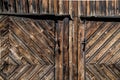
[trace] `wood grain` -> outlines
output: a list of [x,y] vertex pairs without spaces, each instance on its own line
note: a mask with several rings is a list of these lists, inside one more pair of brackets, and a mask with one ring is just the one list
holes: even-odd
[[[53,80],[54,78],[54,41],[55,43],[54,35],[52,29],[54,29],[54,22],[52,21],[38,21],[27,19],[15,18],[17,17],[12,18],[6,17],[2,17],[3,21],[1,22],[0,23],[2,25],[0,29],[0,47],[0,56],[1,54],[0,68],[1,70],[0,75],[3,79],[8,80],[34,80],[40,80],[45,79],[45,80],[49,79]],[[7,22],[7,24],[4,23]],[[47,27],[45,28],[44,28],[45,26]],[[49,25],[49,28],[46,28],[48,27]],[[43,25],[44,23],[44,26]]]
[[[88,21],[84,22],[80,20],[80,15],[87,16],[119,16],[120,12],[120,0],[108,0],[100,1],[96,0],[92,1],[87,0],[85,1],[77,0],[79,1],[69,0],[0,0],[0,13],[4,13],[35,14],[41,14],[70,15],[73,20],[66,18],[61,21],[57,20],[55,22],[50,20],[35,20],[27,18],[9,17],[0,15],[0,54],[1,58],[0,65],[0,79],[7,80],[64,80],[85,80],[85,78],[88,80],[115,80],[119,79],[120,70],[119,66],[120,62],[120,58],[119,53],[120,53],[119,46],[120,48],[119,39],[120,36],[119,31],[119,23],[115,22],[110,22]],[[86,39],[86,46],[83,44]],[[87,50],[83,51],[83,46]],[[8,65],[6,67],[3,65]]]
[[[89,28],[88,32],[87,30],[87,34],[88,34],[90,35],[88,36],[87,36],[86,53],[85,59],[86,63],[86,67],[85,65],[86,71],[86,78],[92,80],[102,80],[100,79],[105,80],[103,79],[107,80],[112,79],[110,80],[115,80],[120,78],[119,76],[118,76],[120,72],[118,67],[119,65],[120,56],[118,55],[120,54],[119,49],[120,43],[119,45],[120,35],[120,24],[116,22],[102,22],[102,26],[101,23],[97,25],[97,21],[95,25],[91,27]],[[93,30],[92,31],[90,31],[95,33],[89,34],[89,31],[90,30]],[[95,27],[94,26],[99,26],[99,28]],[[92,27],[94,27],[94,30],[93,28]],[[92,28],[92,29],[90,29],[91,28]]]

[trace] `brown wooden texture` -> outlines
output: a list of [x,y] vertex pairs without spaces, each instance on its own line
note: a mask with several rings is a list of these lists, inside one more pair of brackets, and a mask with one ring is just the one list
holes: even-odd
[[13,17],[7,17],[3,16],[5,17],[1,17],[0,22],[0,43],[0,56],[1,54],[0,61],[0,75],[3,79],[4,80],[54,80],[54,47],[55,41],[54,36],[55,38],[54,31],[54,21],[45,20],[41,20],[35,21],[37,20],[28,19]]
[[[48,20],[35,20],[31,19],[14,17],[0,16],[0,42],[1,40],[0,49],[0,54],[1,59],[0,64],[0,80],[5,78],[7,80],[45,80],[53,80],[55,77],[55,80],[85,80],[85,76],[89,80],[119,80],[120,71],[119,66],[120,61],[119,40],[115,40],[119,37],[119,27],[119,23],[111,22],[84,22],[80,20],[80,15],[89,16],[114,16],[120,14],[120,0],[95,0],[91,1],[87,0],[82,1],[82,0],[44,0],[0,0],[0,13],[4,12],[7,13],[18,13],[22,14],[26,13],[35,14],[55,14],[59,15],[63,14],[67,14],[71,16],[73,20],[70,20],[66,18],[62,21],[58,21],[56,22]],[[84,43],[87,39],[85,48]],[[84,53],[84,48],[86,50]]]
[[[70,16],[78,16],[82,15],[87,16],[95,16],[108,15],[106,16],[113,15],[111,16],[115,15],[119,15],[120,11],[120,1],[118,0],[92,0],[94,1],[84,0],[85,1],[80,0],[76,1],[72,0],[0,0],[0,12],[18,13],[36,13],[40,14],[38,13],[51,14],[67,14],[71,13],[68,11],[71,10],[71,7],[75,9],[72,11],[74,11],[76,8],[78,12],[78,15],[74,15],[77,12],[73,12],[73,13],[74,14]],[[69,7],[67,7],[71,5],[71,4],[74,6]],[[78,6],[78,10],[77,8]]]
[[120,63],[120,23],[118,22],[85,22],[87,23],[86,26],[87,27],[86,32],[86,43],[85,60],[86,64],[85,66],[86,76],[86,80],[119,80],[120,78],[120,65],[119,67]]

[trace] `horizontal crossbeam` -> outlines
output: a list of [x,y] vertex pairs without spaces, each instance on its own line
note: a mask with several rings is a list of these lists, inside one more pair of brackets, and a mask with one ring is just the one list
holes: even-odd
[[80,16],[80,19],[83,21],[97,21],[110,22],[120,22],[120,16]]
[[62,15],[48,14],[25,14],[11,13],[0,13],[0,15],[11,16],[21,17],[34,19],[43,20],[52,20],[56,21],[59,20],[63,20],[65,18],[69,18],[69,20],[72,20],[70,15]]

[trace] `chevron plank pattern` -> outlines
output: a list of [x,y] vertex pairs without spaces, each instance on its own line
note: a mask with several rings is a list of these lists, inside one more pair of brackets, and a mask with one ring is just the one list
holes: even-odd
[[54,22],[49,20],[35,20],[23,18],[9,17],[4,16],[0,16],[0,80],[53,80],[54,78],[54,46],[55,42],[54,37]]
[[86,44],[87,42],[86,46],[85,63],[86,76],[86,80],[120,80],[120,23],[114,22],[87,22],[86,27]]

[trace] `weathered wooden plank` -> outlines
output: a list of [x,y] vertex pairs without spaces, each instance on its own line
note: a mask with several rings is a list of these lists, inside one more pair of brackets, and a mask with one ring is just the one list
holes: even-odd
[[78,15],[78,2],[76,1],[71,2],[74,4],[71,6],[75,8],[72,9],[72,13],[73,17],[77,17]]
[[103,1],[101,7],[102,5],[102,14],[105,15],[106,15],[106,1]]
[[[72,64],[72,60],[73,56],[72,58],[73,52],[73,22],[71,20],[69,23],[69,80],[72,80],[73,76],[72,78],[73,74],[73,69]],[[72,15],[73,18],[72,12],[72,8],[73,10],[72,5],[72,1],[69,1],[69,14]]]
[[49,9],[49,0],[42,0],[42,13],[48,13]]
[[69,24],[69,80],[72,80],[73,76],[72,78],[73,74],[72,70],[73,72],[72,64],[72,59],[73,51],[72,48],[73,50],[72,41],[72,33],[73,35],[72,30],[73,29],[72,26],[73,28],[72,23],[71,21]]
[[93,14],[93,1],[90,1],[89,5],[90,3],[90,8],[89,6],[90,10],[90,14],[87,14],[92,16]]
[[25,0],[22,0],[22,5],[23,13],[27,13],[26,12],[25,6],[26,8],[25,4],[26,6],[25,1]]
[[73,52],[75,54],[72,54],[73,59],[72,57],[73,70],[73,77],[74,75],[73,80],[77,80],[78,68],[78,64],[77,59],[78,61],[77,55],[78,57],[77,49],[78,51],[77,44],[78,44],[77,41],[78,43],[77,38],[78,33],[77,29],[78,31],[77,18],[73,19],[76,21],[74,21],[73,30],[73,44],[72,42],[73,46]]
[[59,32],[59,27],[58,23],[55,23],[55,41],[56,39],[55,48],[55,80],[57,80],[58,79],[59,80],[59,60],[57,59],[59,59],[59,55],[60,49],[58,41],[59,36],[57,35],[59,35],[58,30]]
[[97,16],[100,15],[99,5],[99,1],[96,0],[96,14]]
[[116,15],[115,10],[115,5],[116,7],[115,2],[115,0],[112,0],[112,15],[113,17],[115,13]]
[[54,0],[54,14],[58,14],[58,0]]
[[[95,79],[99,80],[103,79],[102,80],[106,79],[110,80],[108,79],[119,79],[119,74],[120,72],[119,72],[117,67],[113,66],[113,64],[117,66],[119,65],[119,57],[120,59],[119,53],[120,51],[118,47],[120,46],[119,41],[120,37],[120,33],[119,33],[120,28],[119,23],[115,22],[101,22],[105,24],[104,25],[98,24],[99,26],[100,27],[95,29],[97,30],[90,31],[95,33],[90,35],[92,35],[91,39],[87,41],[86,48],[86,57],[85,55],[86,64],[85,66],[86,70],[85,70],[87,75],[86,76],[87,79]],[[92,26],[87,29],[90,30],[91,30]],[[93,25],[93,27],[96,26],[98,25]],[[89,34],[88,30],[87,33],[88,34]],[[88,26],[90,26],[89,24]],[[89,38],[88,36],[87,38]],[[94,51],[95,49],[95,53]]]
[[[90,3],[92,2],[88,1],[87,2],[87,15],[89,15],[91,10],[90,9]],[[78,9],[79,9],[79,8],[78,7]]]
[[[78,23],[77,17],[75,18],[74,19],[73,25],[74,23],[73,28],[73,44],[72,42],[73,46],[73,53],[75,54],[72,54],[72,58],[73,56],[72,60],[73,74],[74,77],[71,79],[75,80],[79,79],[77,78],[78,70],[78,66],[77,62],[78,64],[77,59],[78,59],[77,56],[78,55],[77,50],[78,49],[77,46],[78,42],[77,44],[78,41],[77,40],[78,30],[77,32],[78,28],[77,21]],[[72,9],[73,11],[72,10],[73,16],[77,16],[78,14],[78,10],[77,12],[78,8],[77,7],[78,5],[76,1],[73,2],[74,9]]]
[[59,5],[58,8],[59,6],[59,13],[57,14],[63,14],[63,2],[64,1],[60,0],[58,1]]
[[59,28],[59,34],[58,41],[60,49],[59,54],[58,52],[59,56],[59,59],[58,57],[59,62],[58,67],[59,67],[59,71],[58,74],[59,72],[58,79],[59,80],[63,80],[63,75],[64,77],[63,72],[63,66],[64,68],[63,63],[63,53],[64,55],[63,51],[64,53],[63,48],[64,44],[63,43],[63,37],[64,25],[62,21],[60,21],[58,22]]
[[87,14],[87,5],[86,7],[87,2],[85,1],[81,1],[81,15],[82,15],[86,16]]
[[32,0],[30,0],[28,1],[29,5],[29,13],[32,13],[33,11]]
[[70,19],[66,18],[64,20],[64,26],[63,39],[63,80],[65,80],[69,79],[69,50],[68,52],[69,48],[69,20]]
[[118,0],[118,16],[120,12],[120,1]]
[[42,0],[39,0],[39,5],[38,6],[39,8],[38,9],[39,13],[42,13]]
[[81,14],[81,1],[78,1],[78,16],[82,15]]
[[39,4],[38,6],[39,1],[38,3],[39,0],[35,0],[34,2],[33,0],[33,4],[35,13],[38,13],[38,8]]
[[108,1],[108,15],[112,15],[112,1]]
[[79,29],[78,34],[78,80],[84,80],[85,79],[85,75],[83,74],[85,74],[84,69],[84,57],[83,54],[84,56],[83,51],[83,46],[82,42],[84,41],[84,35],[85,37],[84,33],[85,29],[84,31],[84,23],[83,25],[80,21],[79,24],[78,31]]
[[53,0],[49,0],[49,14],[53,14],[54,12],[54,1]]
[[[80,22],[79,22],[79,25],[78,25],[78,44],[77,45],[78,45],[78,80],[82,80],[82,76],[81,76],[81,68],[80,65],[82,64],[80,62],[81,61],[81,44],[80,44],[81,43],[81,29],[80,26],[81,26]],[[79,5],[79,4],[78,4]],[[80,20],[79,21],[80,21]]]
[[1,0],[0,5],[0,12],[4,11],[2,10],[3,8],[2,9],[3,4],[3,0]]
[[63,8],[64,14],[69,14],[69,1],[63,1]]
[[115,0],[114,8],[115,6],[114,10],[115,8],[114,12],[115,10],[114,14],[117,14],[117,0]]
[[[1,0],[1,6],[0,10],[3,12],[7,12],[9,11],[10,13],[15,12],[20,13],[18,12],[25,13],[29,13],[27,12],[34,13],[47,13],[52,14],[50,13],[55,14],[53,13],[57,14],[61,14],[61,12],[59,10],[61,9],[64,14],[68,14],[69,10],[68,12],[69,9],[68,8],[69,1],[57,0],[52,1],[54,0],[41,1],[43,0],[23,0],[25,1],[21,0]],[[99,15],[119,15],[119,2],[120,2],[119,0],[115,0],[109,1],[110,0],[100,1],[97,0],[93,1],[72,1],[72,3],[77,2],[79,5],[78,10],[79,14],[84,15],[90,16],[91,15],[95,16],[97,15],[101,16]],[[74,5],[70,7],[75,7],[73,6],[77,4],[72,4]],[[75,14],[74,11],[73,14]]]

